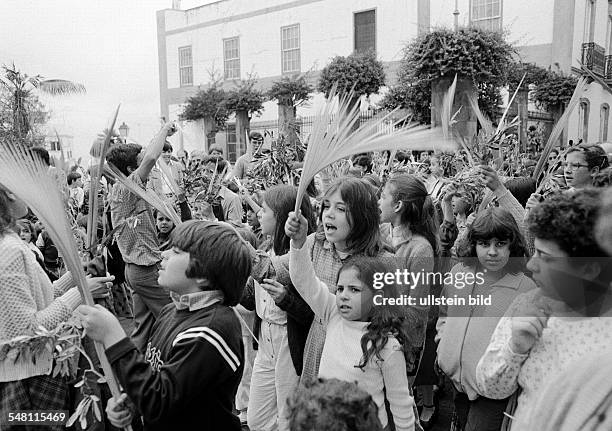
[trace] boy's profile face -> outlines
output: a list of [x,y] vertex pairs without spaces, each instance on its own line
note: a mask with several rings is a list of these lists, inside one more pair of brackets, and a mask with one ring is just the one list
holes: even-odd
[[175,247],[161,253],[162,256],[161,269],[159,270],[158,283],[165,288],[180,295],[195,292],[201,290],[196,279],[187,277],[186,273],[190,260],[190,254]]

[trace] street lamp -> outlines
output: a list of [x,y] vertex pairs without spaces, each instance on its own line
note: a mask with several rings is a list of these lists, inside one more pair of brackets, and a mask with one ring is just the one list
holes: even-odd
[[123,142],[127,143],[127,139],[129,131],[129,127],[123,122],[119,127],[119,132],[121,139],[122,137]]
[[455,9],[453,13],[454,17],[454,31],[457,31],[458,29],[458,18],[460,13],[458,9],[458,0],[455,0]]

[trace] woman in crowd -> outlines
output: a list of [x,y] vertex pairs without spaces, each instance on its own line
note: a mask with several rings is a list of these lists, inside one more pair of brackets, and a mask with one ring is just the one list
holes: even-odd
[[533,413],[534,403],[539,393],[551,378],[564,373],[572,373],[571,365],[587,357],[610,351],[612,344],[612,307],[610,299],[610,283],[612,279],[612,268],[605,253],[596,242],[594,236],[595,221],[601,206],[599,191],[586,189],[554,195],[531,210],[528,219],[529,230],[534,234],[535,253],[527,265],[538,288],[517,297],[497,326],[489,344],[477,367],[476,375],[479,392],[488,398],[505,399],[520,389],[512,426],[513,430],[531,429],[529,419]]

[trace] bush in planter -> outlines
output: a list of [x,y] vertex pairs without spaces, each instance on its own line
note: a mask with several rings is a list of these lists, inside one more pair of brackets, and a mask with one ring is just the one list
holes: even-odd
[[213,123],[213,128],[216,130],[224,129],[230,113],[226,105],[226,100],[227,94],[221,87],[218,82],[213,82],[207,89],[201,90],[194,96],[188,98],[187,103],[179,117],[181,120],[194,121],[202,119]]
[[501,33],[472,28],[463,28],[456,31],[441,29],[420,36],[406,46],[398,75],[398,83],[389,92],[381,102],[382,107],[390,109],[400,107],[409,109],[413,115],[413,119],[422,123],[429,123],[431,119],[431,85],[441,77],[452,77],[456,74],[461,77],[471,79],[479,91],[479,100],[483,112],[491,118],[495,118],[499,94],[499,88],[507,84],[508,72],[516,51],[504,38]]
[[284,76],[279,80],[274,82],[266,95],[272,100],[277,100],[279,108],[279,133],[288,139],[290,145],[294,146],[297,142],[295,118],[296,120],[296,107],[310,98],[310,94],[314,90],[313,86],[308,83],[305,75],[296,75],[292,76]]
[[374,53],[370,51],[365,53],[354,53],[346,57],[338,56],[334,57],[331,61],[321,72],[317,89],[328,97],[332,89],[336,84],[338,93],[345,94],[352,90],[357,98],[363,95],[369,95],[377,92],[385,83],[385,75],[382,62],[378,61]]

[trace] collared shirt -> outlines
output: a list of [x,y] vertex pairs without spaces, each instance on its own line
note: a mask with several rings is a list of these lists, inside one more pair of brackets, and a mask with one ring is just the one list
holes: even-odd
[[224,221],[234,221],[238,223],[242,222],[243,211],[241,198],[226,187],[222,186],[219,191],[217,196],[221,198],[221,204],[223,211]]
[[177,310],[185,310],[194,311],[208,307],[224,300],[224,295],[222,291],[218,290],[214,290],[212,291],[204,291],[181,295],[171,291],[170,296]]
[[[115,234],[116,240],[124,261],[128,263],[145,266],[149,266],[159,263],[161,259],[152,207],[145,201],[131,192],[120,183],[116,183],[109,196],[112,222],[114,227],[121,226]],[[136,173],[132,173],[128,179],[144,189],[147,185]]]

